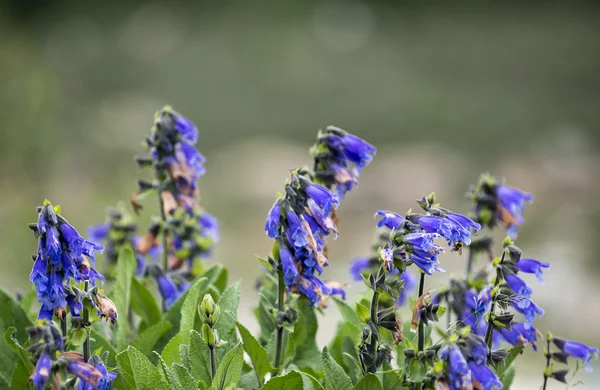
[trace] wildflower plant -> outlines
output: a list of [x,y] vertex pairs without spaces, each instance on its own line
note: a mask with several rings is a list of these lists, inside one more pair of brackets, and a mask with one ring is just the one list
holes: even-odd
[[[206,173],[206,161],[197,148],[200,139],[197,126],[167,105],[155,115],[150,134],[144,142],[148,155],[135,158],[140,168],[151,168],[151,176],[142,176],[131,199],[132,213],[124,206],[108,209],[105,222],[90,228],[86,239],[63,215],[60,207],[45,201],[37,210],[37,222],[29,225],[38,244],[30,275],[32,290],[15,299],[0,290],[0,326],[6,335],[0,349],[0,388],[25,389],[232,389],[444,389],[509,389],[518,367],[515,362],[529,345],[546,359],[538,374],[544,390],[551,380],[569,383],[580,362],[589,370],[599,349],[546,332],[545,340],[537,320],[546,313],[537,300],[536,284],[542,283],[552,264],[529,256],[515,244],[517,229],[524,229],[526,207],[534,197],[486,174],[466,193],[474,208],[467,214],[440,205],[434,193],[416,200],[420,210],[403,213],[375,209],[376,234],[369,254],[355,257],[345,280],[331,280],[329,266],[337,261],[327,249],[341,233],[338,210],[347,196],[358,187],[360,174],[374,159],[376,148],[358,136],[332,126],[318,132],[307,165],[292,169],[266,215],[264,230],[273,244],[269,255],[258,260],[263,271],[256,285],[258,304],[254,311],[260,329],[256,336],[238,318],[240,282],[228,283],[228,270],[220,264],[207,263],[219,239],[219,221],[200,206],[199,178]],[[446,265],[455,260],[465,264],[465,275],[452,276],[445,286],[433,285],[432,275],[445,272]],[[326,347],[316,343],[318,326],[331,328],[330,311],[338,309],[342,318]],[[346,299],[347,279],[367,286],[353,305]],[[158,206],[157,216],[150,216],[147,227],[137,218],[151,198]],[[499,242],[490,232],[504,228],[507,237]]]

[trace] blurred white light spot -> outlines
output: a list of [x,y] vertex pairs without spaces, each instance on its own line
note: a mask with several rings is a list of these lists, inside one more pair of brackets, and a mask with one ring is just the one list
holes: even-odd
[[372,31],[374,22],[374,14],[370,7],[365,3],[358,1],[350,1],[332,0],[322,2],[316,7],[314,15],[314,27],[317,37],[326,45],[333,49],[343,53],[349,53],[357,50],[364,46],[368,41]]
[[126,22],[118,43],[121,50],[132,56],[141,60],[150,60],[158,58],[169,53],[182,38],[176,26],[178,22],[175,16],[169,8],[151,4],[142,7],[135,12]]

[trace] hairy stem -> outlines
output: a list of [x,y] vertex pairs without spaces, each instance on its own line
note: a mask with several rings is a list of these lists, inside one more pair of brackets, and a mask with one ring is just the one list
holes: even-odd
[[217,367],[216,366],[216,353],[214,345],[213,347],[209,347],[211,363],[211,378],[215,378],[213,377],[215,376]]
[[550,364],[551,360],[550,343],[550,337],[546,337],[547,341],[546,360],[546,368],[544,371],[544,380],[542,390],[546,390],[547,383],[548,379],[548,375],[546,373]]
[[[283,327],[279,324],[277,324],[276,343],[276,350],[274,366],[275,370],[275,376],[279,373],[281,362],[283,346]],[[283,268],[280,262],[278,266],[278,295],[277,304],[278,312],[282,312],[284,308],[284,295],[285,291],[284,276]]]
[[163,253],[162,251],[163,263],[163,268],[165,273],[167,273],[169,268],[168,263],[167,237],[166,220],[166,215],[164,209],[164,203],[162,197],[162,188],[159,188],[158,195],[159,205],[159,209],[162,222],[161,231]]
[[[490,311],[488,319],[488,327],[486,332],[485,341],[491,351],[493,336],[493,321],[492,317],[494,316],[495,312],[496,302],[496,298],[497,294],[493,294],[492,301]],[[492,291],[498,287],[500,283],[501,279],[500,275],[497,273],[494,285],[494,289]],[[506,250],[504,250],[500,262],[500,266],[503,262],[505,257]]]
[[[423,351],[424,349],[424,322],[420,319],[419,318],[418,333],[418,348],[417,352]],[[421,272],[418,297],[422,296],[424,292],[425,274],[424,272]]]
[[[91,355],[90,336],[89,312],[87,305],[85,305],[84,303],[83,312],[83,321],[82,326],[84,326],[86,331],[86,336],[85,340],[83,344],[83,350],[84,362],[88,362]],[[89,281],[86,280],[84,283],[84,291],[87,293],[89,289]]]

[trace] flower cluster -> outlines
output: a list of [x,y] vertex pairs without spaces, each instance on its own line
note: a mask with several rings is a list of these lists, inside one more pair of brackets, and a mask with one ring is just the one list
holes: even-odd
[[284,276],[285,285],[292,291],[300,293],[307,297],[312,305],[317,305],[325,297],[331,295],[346,295],[337,282],[322,282],[317,275],[323,273],[323,267],[328,266],[328,260],[324,253],[325,239],[330,233],[337,234],[337,229],[330,215],[331,210],[339,205],[338,197],[323,186],[313,183],[306,169],[302,168],[293,172],[285,187],[285,195],[279,196],[268,213],[265,226],[266,233],[269,237],[277,240],[277,256],[280,262]]
[[315,160],[315,180],[331,190],[334,188],[339,198],[343,198],[345,194],[353,188],[358,185],[358,179],[361,169],[371,162],[376,152],[376,148],[360,138],[341,129],[333,126],[328,126],[324,132],[320,130],[316,144],[311,149],[311,153]]
[[525,202],[533,202],[533,195],[512,187],[505,186],[503,182],[487,174],[482,175],[477,185],[473,186],[469,189],[468,195],[475,203],[474,213],[476,220],[487,227],[492,228],[501,222],[507,227],[509,236],[514,239],[517,235],[517,229],[525,222],[523,217]]
[[30,345],[26,350],[32,354],[35,367],[29,379],[35,388],[41,390],[46,388],[46,384],[52,383],[55,388],[59,388],[63,379],[63,375],[74,375],[78,380],[77,389],[85,390],[90,389],[109,389],[116,374],[107,372],[106,367],[96,355],[92,360],[96,365],[91,365],[83,361],[83,357],[79,352],[64,352],[64,341],[58,329],[51,323],[47,325],[40,325],[27,329],[30,336]]
[[[105,223],[90,227],[88,233],[90,239],[94,241],[103,242],[105,247],[104,256],[110,266],[114,266],[117,262],[120,250],[126,247],[131,248],[134,252],[136,260],[136,275],[140,276],[144,275],[146,268],[146,261],[145,254],[149,253],[155,262],[158,254],[161,249],[156,240],[151,241],[154,245],[149,248],[144,248],[141,242],[141,237],[137,234],[137,224],[129,213],[121,207],[117,208],[109,208],[107,211],[107,219]],[[108,272],[115,272],[112,268]]]
[[30,280],[34,283],[38,296],[38,301],[43,305],[40,309],[38,318],[50,320],[57,310],[63,311],[68,305],[73,316],[79,316],[82,308],[82,296],[77,288],[71,286],[70,280],[77,282],[89,281],[92,285],[96,285],[96,280],[104,281],[104,277],[94,269],[95,263],[95,251],[102,251],[103,247],[86,240],[60,215],[60,206],[53,207],[46,199],[42,207],[38,208],[38,223],[29,225],[39,242],[38,250],[30,276]]
[[451,337],[448,344],[441,349],[438,354],[439,358],[444,362],[444,368],[439,377],[438,382],[444,383],[446,388],[454,390],[475,388],[485,390],[492,390],[493,387],[501,389],[503,386],[498,377],[487,365],[489,350],[484,340],[480,337],[469,332],[467,327],[466,332],[462,332],[460,337],[456,334]]
[[162,236],[164,262],[163,267],[165,272],[177,271],[177,277],[187,282],[199,273],[197,269],[202,268],[195,260],[210,256],[219,236],[219,228],[217,219],[202,209],[199,204],[200,197],[197,182],[205,172],[205,159],[195,146],[198,140],[198,130],[192,122],[175,111],[171,107],[167,106],[156,114],[150,137],[146,138],[145,143],[150,152],[150,156],[137,159],[139,166],[154,166],[156,180],[151,182],[142,180],[138,181],[138,190],[131,199],[135,209],[140,209],[138,200],[150,192],[157,192],[159,196],[161,219],[154,222],[146,234],[142,236],[136,244],[136,250],[143,255],[162,244],[159,236]]

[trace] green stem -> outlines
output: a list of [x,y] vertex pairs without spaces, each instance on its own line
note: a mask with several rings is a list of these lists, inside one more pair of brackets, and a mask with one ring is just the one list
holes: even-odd
[[213,347],[209,347],[211,362],[211,378],[215,378],[214,377],[216,373],[216,357],[215,348]]
[[67,335],[67,327],[66,316],[66,312],[60,319],[61,327],[61,332],[64,339]]
[[159,186],[158,196],[159,202],[159,209],[162,222],[161,230],[163,253],[162,251],[163,261],[163,268],[165,273],[167,273],[169,268],[168,261],[167,238],[166,219],[166,215],[164,211],[164,203],[162,197],[162,186]]
[[[279,372],[281,362],[283,346],[283,327],[277,323],[276,344],[276,352],[274,365],[275,371],[274,375],[277,375]],[[284,275],[283,268],[280,262],[278,268],[278,297],[277,301],[278,313],[282,312],[284,308],[284,296],[285,292]]]
[[546,390],[547,383],[548,379],[548,377],[546,374],[547,371],[551,361],[551,355],[552,357],[550,350],[551,345],[550,344],[550,337],[546,337],[547,341],[546,360],[546,368],[544,371],[544,380],[542,390]]
[[[420,352],[424,350],[424,322],[420,319],[419,318],[418,333],[418,348],[417,352]],[[418,297],[420,298],[423,294],[424,293],[425,273],[421,272]]]
[[[491,351],[493,336],[493,317],[495,313],[496,299],[497,294],[493,294],[492,301],[490,311],[488,319],[488,327],[486,332],[485,341]],[[497,272],[496,278],[492,292],[499,286],[501,279],[500,274]],[[506,250],[504,250],[500,262],[500,266],[503,262],[505,257]]]
[[[86,336],[85,340],[83,344],[83,350],[84,362],[87,363],[91,355],[90,336],[89,310],[86,304],[84,302],[83,313],[83,321],[82,326],[84,326],[86,331]],[[84,291],[87,293],[89,289],[89,281],[86,280],[84,283]]]

